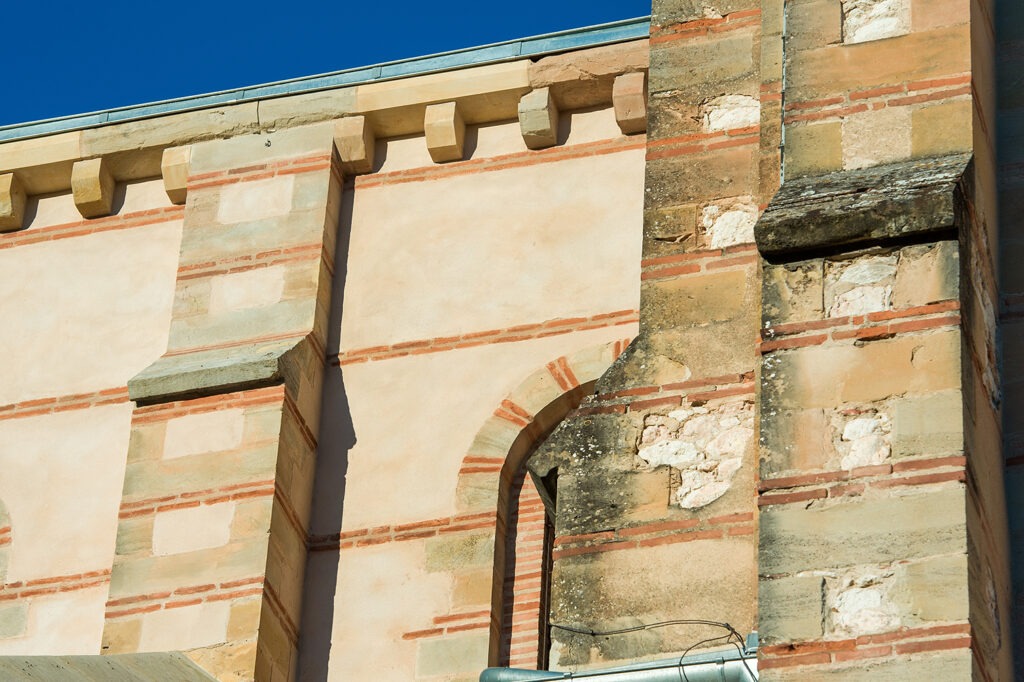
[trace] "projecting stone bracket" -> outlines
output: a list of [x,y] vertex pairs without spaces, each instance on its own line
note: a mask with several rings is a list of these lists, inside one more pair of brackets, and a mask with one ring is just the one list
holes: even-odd
[[456,102],[443,103],[428,105],[425,110],[424,121],[424,131],[428,151],[433,161],[437,163],[460,160],[463,158],[463,153],[466,125]]
[[0,174],[0,232],[6,232],[18,230],[24,228],[24,215],[26,199],[26,194],[20,182],[14,173]]
[[532,91],[521,98],[518,107],[518,114],[522,135],[526,146],[530,149],[541,149],[557,145],[558,138],[559,111],[548,87],[544,87]]
[[74,202],[80,214],[85,218],[94,218],[110,215],[112,211],[116,183],[109,170],[108,164],[103,157],[76,161],[72,167],[71,185]]
[[620,74],[614,80],[612,98],[616,121],[623,134],[632,134],[645,132],[647,127],[647,79],[645,71]]
[[786,182],[773,198],[755,226],[755,238],[759,250],[766,259],[792,260],[793,255],[849,250],[883,242],[928,237],[951,231],[955,226],[957,188],[966,174],[972,157],[969,153],[952,155],[801,178]]
[[162,153],[161,170],[165,191],[171,202],[175,204],[184,204],[186,200],[188,175],[191,156],[191,146],[166,148]]
[[371,173],[374,166],[376,138],[372,127],[366,116],[359,115],[346,117],[336,121],[334,128],[334,143],[339,155],[343,172],[350,175]]

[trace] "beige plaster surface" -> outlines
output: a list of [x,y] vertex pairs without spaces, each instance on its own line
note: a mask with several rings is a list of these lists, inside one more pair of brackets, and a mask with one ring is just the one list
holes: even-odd
[[169,420],[166,425],[163,452],[163,459],[172,459],[197,454],[232,449],[241,444],[244,430],[244,411],[240,408],[190,414]]
[[381,681],[407,682],[415,677],[417,640],[402,640],[402,633],[434,627],[431,617],[448,614],[451,576],[447,572],[429,573],[424,570],[425,560],[424,544],[419,540],[357,549],[342,554],[338,568],[338,587],[335,599],[331,654],[328,680],[371,679]]
[[[115,194],[114,209],[120,215],[161,208],[167,208],[172,206],[163,188],[163,181],[158,178],[118,184]],[[69,193],[41,195],[29,198],[30,218],[27,224],[28,230],[69,223],[81,222],[83,218],[75,206],[73,196]]]
[[125,403],[39,416],[0,421],[0,496],[10,514],[13,538],[7,580],[11,582],[109,569],[112,561],[129,435],[131,404]]
[[230,612],[230,601],[218,601],[190,606],[162,610],[148,613],[143,616],[139,648],[139,652],[185,650],[225,642]]
[[285,285],[285,267],[280,265],[218,276],[210,280],[210,293],[209,314],[217,314],[273,305],[281,300]]
[[[345,392],[357,443],[349,452],[343,530],[419,521],[448,516],[456,512],[456,489],[459,468],[476,434],[499,405],[521,382],[559,356],[635,335],[637,325],[623,325],[521,342],[489,345],[346,366],[342,368]],[[338,371],[329,372],[321,435],[321,452],[326,454],[324,464],[339,454],[343,437],[337,430],[346,419]],[[332,504],[324,498],[313,503],[321,508],[321,518],[314,520],[313,533],[330,531],[322,512]],[[445,396],[441,402],[429,396]],[[322,491],[329,497],[337,493]]]
[[227,544],[230,538],[231,525],[234,518],[236,504],[232,502],[159,512],[155,515],[153,526],[153,555],[162,556],[223,546]]
[[340,331],[343,350],[457,334],[633,308],[638,304],[640,241],[644,150],[631,151],[495,171],[357,190],[354,198],[350,254],[374,256],[350,258]]
[[181,232],[181,221],[169,222],[33,244],[0,251],[0,320],[0,347],[5,350],[4,376],[0,386],[0,405],[38,398],[88,392],[120,386],[165,352]]
[[295,175],[290,174],[266,179],[227,185],[221,189],[217,218],[220,223],[228,224],[265,219],[286,214],[291,210]]
[[41,597],[30,600],[27,631],[24,636],[10,639],[0,639],[0,655],[94,655],[100,653],[105,604],[108,594],[107,584],[93,588],[70,592],[54,596]]

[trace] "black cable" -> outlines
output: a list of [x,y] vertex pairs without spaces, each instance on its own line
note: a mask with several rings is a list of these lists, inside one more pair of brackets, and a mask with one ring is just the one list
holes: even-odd
[[[680,658],[680,669],[685,682],[689,682],[681,660],[693,649],[703,644],[725,639],[736,647],[740,655],[740,660],[752,679],[759,679],[749,666],[745,659],[746,644],[741,634],[728,623],[699,619],[676,619],[606,631],[597,631],[590,628],[576,627],[549,622],[550,627],[577,634],[581,634],[595,637],[616,635],[676,625],[703,625],[721,628],[727,630],[729,634],[700,641],[692,645],[685,650]],[[737,642],[731,642],[734,637]]]

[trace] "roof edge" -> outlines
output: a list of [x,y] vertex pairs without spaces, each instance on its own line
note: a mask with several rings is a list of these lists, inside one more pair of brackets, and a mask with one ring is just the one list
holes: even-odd
[[29,122],[0,126],[0,143],[49,135],[203,109],[222,105],[243,103],[428,74],[536,57],[630,41],[648,37],[650,21],[649,16],[630,19],[457,50],[358,67],[322,74],[215,92]]

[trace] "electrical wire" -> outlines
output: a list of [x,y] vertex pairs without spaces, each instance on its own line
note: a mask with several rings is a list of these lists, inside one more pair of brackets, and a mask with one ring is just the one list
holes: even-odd
[[581,634],[595,637],[617,635],[664,627],[680,625],[702,625],[721,628],[727,630],[728,634],[699,641],[687,648],[681,656],[679,664],[684,682],[689,682],[682,661],[690,651],[704,644],[721,640],[725,640],[735,646],[740,654],[740,661],[753,680],[757,680],[757,676],[749,666],[744,655],[745,651],[745,641],[740,633],[728,623],[701,619],[677,619],[605,631],[598,631],[591,628],[577,627],[549,622],[550,627],[576,634]]

